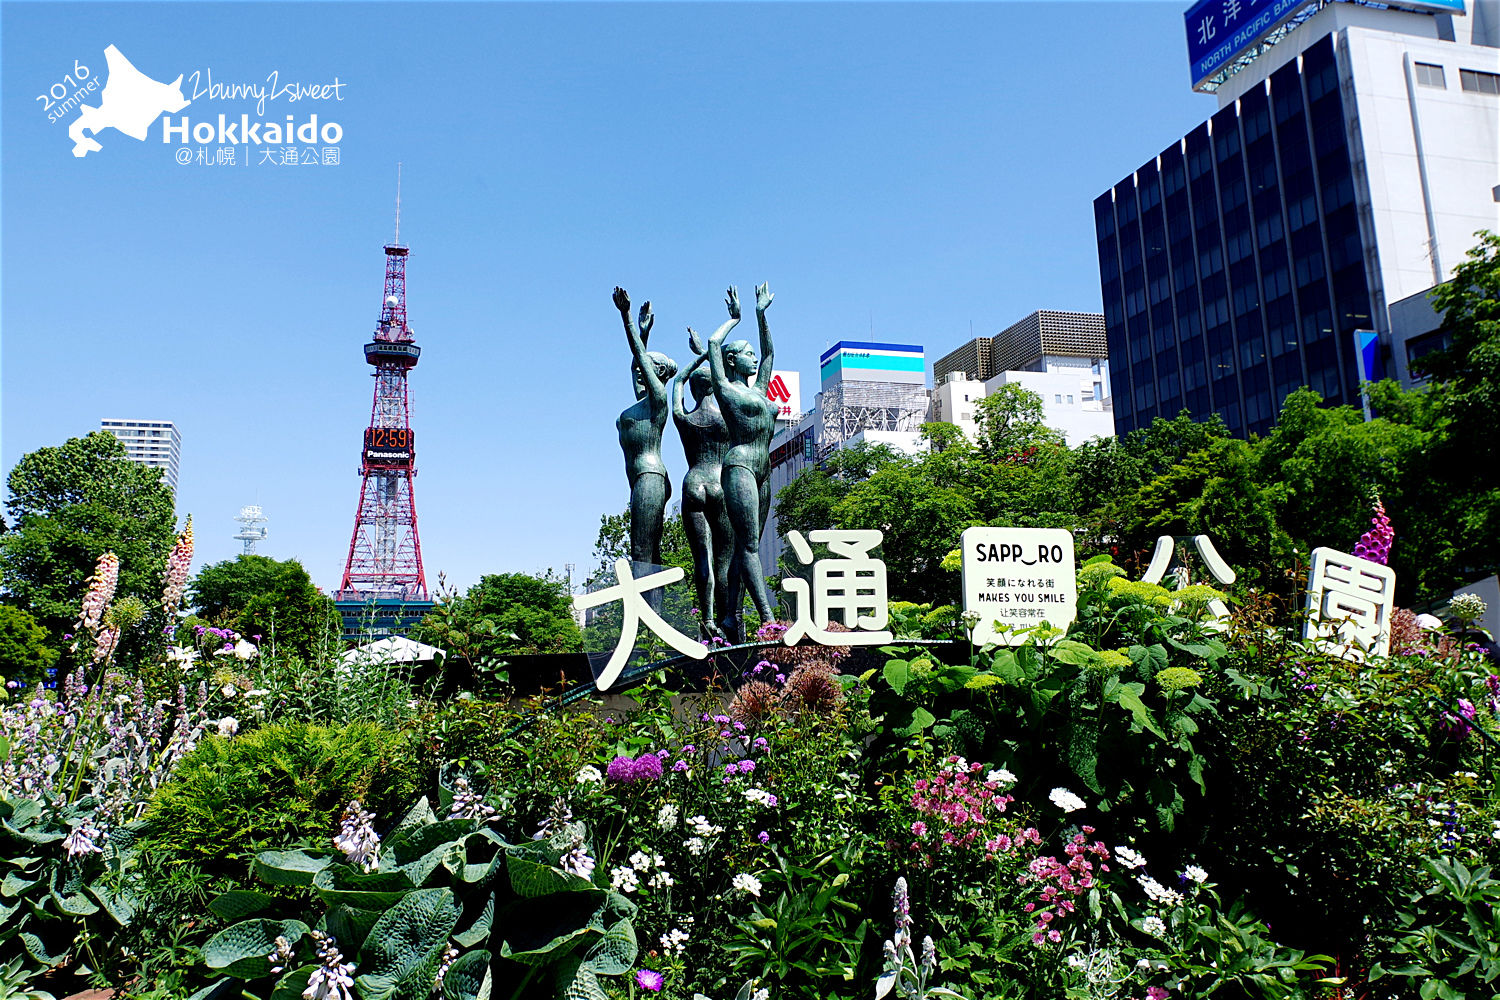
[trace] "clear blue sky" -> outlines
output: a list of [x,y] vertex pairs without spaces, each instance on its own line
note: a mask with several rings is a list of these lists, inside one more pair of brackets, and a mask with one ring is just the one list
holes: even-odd
[[[1098,310],[1100,300],[1091,200],[1215,110],[1212,98],[1190,93],[1179,3],[133,4],[3,4],[0,232],[4,471],[27,451],[96,429],[102,417],[171,418],[183,432],[179,514],[194,513],[200,564],[234,556],[237,508],[258,501],[271,519],[263,554],[301,559],[322,587],[337,586],[356,509],[360,432],[368,420],[372,383],[360,351],[379,313],[384,243],[391,237],[395,163],[404,162],[403,239],[412,246],[407,304],[423,357],[411,380],[419,447],[418,506],[427,573],[466,586],[485,572],[588,566],[600,513],[622,510],[629,498],[612,421],[631,398],[628,350],[609,294],[616,283],[657,307],[654,347],[682,356],[687,324],[708,330],[721,321],[724,286],[771,282],[778,367],[803,372],[803,408],[812,407],[819,352],[841,338],[925,344],[929,362],[975,334],[992,333],[1036,308]],[[73,158],[65,120],[51,124],[36,98],[80,61],[102,74],[109,43],[155,80],[211,71],[214,81],[341,81],[342,102],[268,103],[266,119],[316,112],[343,125],[340,166],[179,166],[156,123],[145,143],[105,130],[99,152]],[[197,121],[254,112],[253,102],[200,99],[181,112]],[[675,478],[684,466],[673,436],[665,448]]]

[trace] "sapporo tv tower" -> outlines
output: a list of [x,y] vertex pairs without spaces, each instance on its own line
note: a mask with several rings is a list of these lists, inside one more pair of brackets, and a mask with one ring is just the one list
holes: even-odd
[[407,322],[405,274],[409,248],[400,242],[400,177],[399,168],[394,240],[384,247],[385,259],[384,298],[373,340],[363,346],[366,363],[374,367],[374,388],[370,422],[364,432],[360,473],[363,481],[345,568],[336,599],[345,621],[346,635],[363,632],[390,634],[418,621],[431,605],[424,574],[414,495],[414,479],[417,472],[407,373],[417,365],[421,351]]

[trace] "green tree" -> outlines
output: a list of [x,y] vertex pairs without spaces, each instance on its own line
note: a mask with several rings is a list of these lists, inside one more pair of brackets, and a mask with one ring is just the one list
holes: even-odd
[[566,580],[549,570],[541,576],[519,573],[486,574],[462,596],[443,601],[425,618],[419,634],[424,641],[448,650],[450,654],[476,663],[515,653],[573,653],[583,649],[583,638],[572,612],[572,600]]
[[975,418],[978,429],[976,445],[987,460],[994,462],[1026,457],[1034,450],[1061,444],[1063,437],[1061,433],[1046,426],[1043,400],[1038,394],[1016,383],[1005,383],[976,403]]
[[276,560],[266,556],[244,555],[203,567],[189,586],[189,595],[198,615],[219,626],[232,628],[242,635],[278,652],[289,652],[309,661],[315,658],[339,632],[339,618],[332,600],[317,589],[303,565],[295,559]]
[[6,605],[0,605],[0,679],[17,681],[28,685],[44,678],[45,671],[57,661],[60,653],[48,645],[48,633],[31,614],[21,609]]
[[87,581],[101,555],[113,550],[122,562],[117,595],[141,597],[150,606],[159,599],[166,559],[173,543],[175,525],[172,492],[162,483],[162,472],[129,460],[121,442],[102,430],[24,455],[7,478],[9,498],[6,504],[12,528],[0,536],[0,582],[13,603],[29,611],[55,637],[71,631]]

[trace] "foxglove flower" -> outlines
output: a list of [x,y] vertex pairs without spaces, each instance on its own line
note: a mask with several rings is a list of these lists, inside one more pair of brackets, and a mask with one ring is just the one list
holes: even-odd
[[168,622],[171,623],[181,602],[188,576],[193,553],[194,541],[191,515],[189,515],[183,530],[179,535],[168,558],[165,585],[162,597],[162,606]]
[[88,581],[88,588],[82,604],[78,630],[93,633],[99,629],[106,611],[114,596],[117,585],[120,565],[118,557],[112,552],[106,552],[98,560],[95,571]]
[[1394,538],[1394,532],[1389,518],[1386,514],[1382,501],[1377,497],[1374,504],[1374,515],[1372,519],[1372,527],[1362,535],[1354,548],[1353,555],[1386,566]]

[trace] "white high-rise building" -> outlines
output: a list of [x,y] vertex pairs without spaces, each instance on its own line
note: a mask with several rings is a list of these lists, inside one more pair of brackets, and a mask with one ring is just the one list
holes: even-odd
[[175,494],[178,480],[180,457],[180,435],[173,422],[157,420],[105,419],[101,421],[101,429],[116,436],[124,446],[129,458],[146,466],[163,470],[163,480]]

